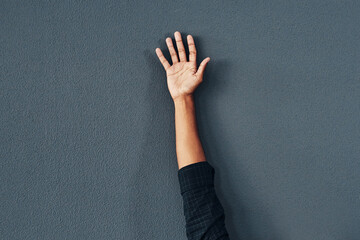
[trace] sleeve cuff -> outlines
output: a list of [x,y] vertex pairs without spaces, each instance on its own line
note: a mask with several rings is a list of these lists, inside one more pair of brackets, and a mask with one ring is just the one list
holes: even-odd
[[206,161],[202,161],[204,162],[199,162],[188,165],[178,170],[178,177],[180,185],[180,189],[182,195],[184,193],[187,191],[192,190],[206,186],[214,186],[214,168]]

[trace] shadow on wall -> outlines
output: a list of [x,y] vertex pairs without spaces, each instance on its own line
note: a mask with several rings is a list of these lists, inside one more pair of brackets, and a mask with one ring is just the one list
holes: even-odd
[[[213,107],[211,99],[224,94],[222,91],[227,84],[229,77],[228,73],[233,69],[240,68],[226,59],[216,59],[212,58],[208,65],[204,75],[204,80],[195,93],[196,115],[199,128],[199,133],[207,159],[214,168],[216,173],[215,178],[218,183],[215,182],[215,186],[218,197],[222,204],[225,210],[225,222],[231,239],[239,239],[260,240],[256,226],[263,225],[267,230],[267,240],[281,240],[277,233],[275,228],[272,224],[264,209],[257,209],[256,212],[247,210],[247,203],[242,200],[242,192],[236,192],[239,190],[248,188],[246,179],[234,182],[234,180],[229,178],[229,174],[226,174],[227,169],[231,169],[230,162],[225,160],[237,158],[235,152],[226,144],[226,136],[213,127],[221,124],[221,118],[214,113]],[[202,52],[202,40],[194,37],[195,43],[197,46],[198,56],[204,58]],[[233,193],[230,199],[224,198],[224,190],[219,186],[226,186],[228,192]],[[254,219],[254,214],[261,215],[256,219],[261,219],[262,223],[256,223],[255,227],[251,220]],[[241,211],[235,214],[240,217],[235,223],[234,212],[232,211],[235,207]],[[238,179],[242,178],[243,175],[240,171]],[[250,197],[255,201],[256,197]],[[260,204],[255,205],[260,206]]]
[[[215,168],[217,182],[215,184],[217,194],[225,210],[226,225],[231,239],[239,239],[260,240],[257,226],[264,225],[267,230],[267,240],[282,240],[277,235],[266,213],[261,209],[255,212],[247,210],[247,203],[242,201],[242,195],[236,190],[248,188],[246,179],[234,182],[225,171],[232,168],[226,160],[236,158],[235,152],[224,143],[226,136],[213,127],[221,122],[221,117],[215,114],[210,103],[222,94],[229,78],[228,72],[237,67],[226,59],[216,59],[212,58],[205,71],[203,83],[199,86],[194,95],[199,133],[208,162]],[[161,148],[163,136],[169,136],[169,133],[174,135],[174,123],[170,124],[166,121],[173,121],[173,107],[170,94],[167,89],[165,71],[155,54],[155,50],[144,50],[144,56],[148,65],[151,69],[150,83],[147,92],[146,99],[149,103],[149,114],[146,118],[144,145],[140,154],[140,160],[149,160],[154,148]],[[153,201],[163,201],[167,198],[158,199],[154,193],[154,189],[147,186],[160,184],[150,177],[157,171],[173,174],[172,168],[177,163],[171,163],[171,157],[167,165],[154,160],[151,166],[145,161],[141,161],[135,173],[132,177],[131,182],[134,188],[130,197],[129,222],[133,239],[155,239],[159,236],[149,223],[153,222],[153,213],[157,211],[151,208]],[[193,35],[197,51],[197,66],[207,55],[202,54],[202,39]],[[168,61],[172,64],[164,39],[168,36],[173,37],[173,33],[168,33],[157,42]],[[158,114],[158,107],[153,103],[165,103],[169,101],[169,105],[164,104],[163,108],[168,108],[171,113],[164,116]],[[224,190],[219,186],[226,186],[226,192],[234,193],[229,200],[224,197]],[[188,47],[185,37],[188,33],[181,31],[186,52],[188,57]],[[173,233],[166,233],[166,227],[161,234],[175,240]],[[254,219],[254,214],[263,221],[254,225],[251,220]],[[154,128],[153,123],[162,124],[162,129]],[[235,219],[234,208],[241,210],[235,214],[241,218]],[[174,154],[176,159],[175,142],[172,143]],[[223,159],[220,169],[217,163],[219,159]],[[164,81],[159,80],[159,76],[164,76]],[[183,231],[185,237],[185,224]],[[256,197],[251,198],[256,202]],[[182,217],[184,212],[179,212]],[[155,160],[160,156],[154,156]],[[179,209],[183,210],[180,204]]]

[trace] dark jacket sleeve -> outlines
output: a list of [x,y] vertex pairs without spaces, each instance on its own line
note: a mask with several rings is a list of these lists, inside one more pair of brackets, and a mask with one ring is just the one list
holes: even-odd
[[204,162],[200,162],[188,165],[178,170],[178,175],[180,186],[180,190],[183,200],[184,212],[186,224],[186,235],[189,240],[225,240],[230,239],[225,224],[224,210],[216,194],[214,187],[214,168],[206,161]]

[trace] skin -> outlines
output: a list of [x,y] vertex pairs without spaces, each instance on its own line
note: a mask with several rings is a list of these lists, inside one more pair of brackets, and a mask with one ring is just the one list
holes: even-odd
[[160,48],[156,48],[156,53],[166,72],[168,89],[173,100],[175,109],[175,122],[176,144],[176,150],[178,165],[179,169],[194,163],[206,161],[205,155],[198,134],[195,113],[195,107],[193,94],[195,90],[203,80],[203,75],[207,64],[210,60],[209,56],[203,60],[198,68],[196,62],[196,49],[193,37],[190,35],[187,36],[187,41],[189,48],[189,61],[187,58],[181,35],[177,30],[174,34],[177,48],[179,55],[175,50],[172,39],[169,37],[165,40],[171,56],[172,64],[171,66],[164,56]]

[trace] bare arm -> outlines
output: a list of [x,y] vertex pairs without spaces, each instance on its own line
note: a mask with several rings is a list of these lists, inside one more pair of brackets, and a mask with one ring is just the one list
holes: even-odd
[[175,106],[175,120],[176,142],[176,150],[179,170],[183,167],[194,163],[206,161],[203,149],[198,134],[195,113],[195,106],[193,97],[193,93],[197,87],[202,81],[205,68],[210,59],[209,57],[203,60],[198,69],[196,63],[196,50],[193,38],[190,34],[187,38],[189,49],[189,61],[187,61],[186,55],[180,32],[175,32],[174,36],[179,54],[180,62],[174,47],[171,38],[167,38],[166,41],[171,57],[173,65],[171,67],[159,48],[156,49],[156,52],[167,73],[167,81],[169,90]]
[[225,219],[224,210],[216,194],[214,187],[214,170],[210,164],[206,161],[203,149],[198,134],[195,115],[195,108],[193,96],[193,92],[202,81],[205,68],[210,58],[204,59],[197,70],[196,63],[196,51],[193,37],[188,34],[187,39],[189,47],[189,61],[187,61],[184,47],[179,32],[175,32],[175,38],[179,54],[180,62],[173,46],[171,38],[166,39],[173,64],[171,67],[158,47],[156,52],[167,73],[167,82],[170,93],[174,101],[175,113],[176,149],[179,169],[178,172],[181,194],[183,198],[185,221],[186,219],[186,232],[188,239],[219,239],[228,240],[229,238],[225,224]]
[[193,96],[188,96],[181,98],[174,101],[175,109],[175,118],[176,140],[176,148],[179,170],[183,167],[197,162],[206,161],[204,153],[198,134],[196,122],[195,111],[195,107],[194,103]]

